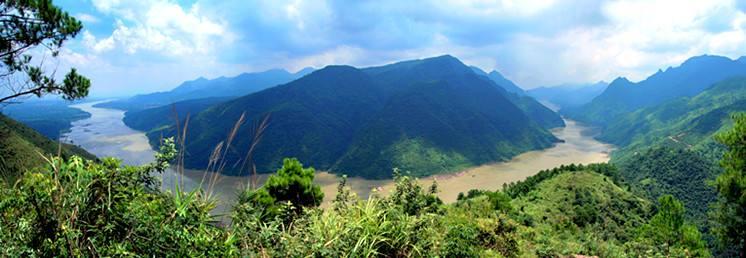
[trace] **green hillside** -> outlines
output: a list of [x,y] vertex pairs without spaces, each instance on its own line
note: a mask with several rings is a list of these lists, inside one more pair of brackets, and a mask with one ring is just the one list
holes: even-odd
[[716,83],[733,77],[746,76],[746,64],[726,57],[703,55],[688,59],[678,67],[661,70],[642,81],[635,83],[629,81],[625,78],[620,78],[613,81],[602,94],[595,98],[589,103],[577,108],[564,109],[563,113],[574,119],[587,123],[604,126],[617,121],[627,113],[643,108],[656,106],[681,97],[691,97],[696,95]]
[[64,144],[60,147],[58,143],[42,135],[35,130],[31,128],[0,114],[0,177],[11,181],[19,175],[38,166],[46,164],[41,155],[56,155],[60,153],[62,157],[69,157],[73,155],[77,155],[89,159],[95,159],[95,156],[76,146]]
[[[296,157],[319,169],[372,178],[389,178],[392,167],[401,167],[419,176],[455,170],[494,161],[506,160],[522,152],[549,147],[558,140],[544,128],[545,121],[531,118],[549,115],[561,121],[558,115],[541,106],[549,113],[542,113],[537,102],[527,97],[521,106],[533,112],[525,112],[511,100],[508,93],[486,78],[477,75],[457,59],[450,56],[402,62],[385,66],[361,69],[345,66],[329,66],[293,82],[213,106],[193,117],[188,128],[186,166],[196,168],[206,167],[214,147],[224,140],[240,116],[245,113],[248,117],[226,155],[228,173],[238,173],[251,142],[253,128],[265,115],[270,114],[270,123],[253,157],[259,171],[271,171],[284,157]],[[149,136],[153,142],[162,135],[173,135],[175,128],[172,126],[163,130],[150,130]]]
[[147,132],[153,130],[157,130],[174,124],[176,115],[182,124],[187,115],[193,116],[213,105],[230,100],[232,97],[216,97],[214,98],[208,98],[188,100],[176,102],[171,104],[148,109],[127,111],[123,120],[126,125],[134,129]]
[[618,186],[608,177],[589,170],[583,170],[574,172],[564,172],[540,182],[530,191],[513,200],[512,205],[530,219],[534,225],[525,232],[536,237],[532,241],[532,247],[538,256],[563,256],[577,254],[608,256],[620,256],[626,253],[624,243],[635,239],[635,229],[646,223],[652,208],[650,203]]
[[[676,147],[710,152],[717,149],[713,144],[712,134],[731,125],[730,114],[746,110],[746,76],[723,81],[713,85],[701,93],[689,98],[676,99],[657,106],[641,109],[623,116],[608,125],[598,139],[623,147],[613,155],[620,157],[631,155],[638,150],[657,145]],[[711,160],[718,159],[720,155],[716,153],[707,154]]]
[[11,104],[0,108],[1,113],[34,129],[48,138],[56,140],[63,134],[69,131],[73,121],[89,118],[90,114],[79,109],[70,107],[70,102],[62,100],[34,100],[26,102]]

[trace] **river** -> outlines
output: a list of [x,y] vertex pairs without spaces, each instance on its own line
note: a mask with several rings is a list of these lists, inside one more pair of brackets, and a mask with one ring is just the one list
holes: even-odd
[[[496,190],[501,188],[503,184],[524,179],[544,169],[549,169],[563,164],[578,163],[585,164],[609,161],[609,153],[613,150],[613,146],[595,140],[591,129],[571,120],[565,120],[566,127],[553,129],[552,134],[565,141],[547,149],[523,153],[509,161],[483,165],[455,173],[430,176],[419,180],[422,185],[429,185],[436,179],[440,190],[439,195],[446,203],[455,201],[459,193],[473,189]],[[89,102],[70,106],[90,113],[92,117],[73,122],[71,131],[63,136],[63,140],[80,146],[100,157],[119,157],[126,165],[140,165],[152,161],[154,152],[150,147],[145,134],[127,127],[122,121],[124,111],[92,107],[99,102]],[[186,170],[178,172],[172,169],[160,175],[164,190],[173,189],[179,181],[182,190],[191,190],[201,186],[206,189],[211,185],[212,194],[219,202],[216,213],[221,214],[229,211],[239,191],[245,188],[249,181],[248,177],[238,177],[218,175],[211,175],[199,170]],[[374,188],[382,194],[387,194],[393,187],[393,180],[370,180],[354,177],[348,179],[348,184],[359,197],[366,199]],[[339,179],[335,174],[317,171],[315,182],[321,186],[327,202],[321,206],[326,206],[334,197]],[[266,179],[266,174],[259,177],[260,184]],[[214,177],[213,184],[199,182],[208,182]]]

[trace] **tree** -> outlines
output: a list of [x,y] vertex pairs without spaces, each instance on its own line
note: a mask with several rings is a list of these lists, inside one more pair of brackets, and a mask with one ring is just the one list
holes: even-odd
[[655,247],[663,247],[662,250],[666,256],[709,257],[710,254],[697,227],[686,221],[685,216],[685,209],[683,203],[671,195],[667,194],[659,197],[658,202],[659,204],[657,213],[651,219],[648,224],[642,227],[640,236],[651,241]]
[[319,185],[313,183],[315,170],[312,168],[303,168],[303,166],[296,158],[287,158],[283,160],[283,166],[273,175],[269,176],[266,183],[260,188],[255,190],[248,190],[242,193],[239,199],[239,206],[246,206],[255,212],[264,220],[272,219],[283,213],[283,205],[288,205],[296,214],[301,212],[303,208],[310,207],[317,207],[322,203],[324,195]]
[[1,84],[4,89],[0,89],[0,104],[23,96],[32,95],[39,97],[46,94],[59,94],[65,99],[70,100],[79,99],[87,96],[90,85],[90,80],[81,75],[73,68],[66,74],[62,84],[55,79],[55,72],[48,74],[42,69],[43,62],[38,65],[32,64],[32,56],[29,51],[40,45],[44,47],[51,53],[52,57],[57,57],[64,42],[76,36],[82,28],[82,24],[69,14],[53,4],[51,0],[6,0],[0,2],[0,58],[3,70],[0,74]]
[[717,141],[725,145],[728,149],[721,161],[721,165],[725,171],[717,177],[715,184],[719,197],[714,216],[717,223],[715,230],[722,244],[736,250],[740,257],[746,257],[746,174],[744,171],[746,168],[746,113],[740,113],[732,116],[734,122],[734,126],[731,130],[720,133],[715,137]]

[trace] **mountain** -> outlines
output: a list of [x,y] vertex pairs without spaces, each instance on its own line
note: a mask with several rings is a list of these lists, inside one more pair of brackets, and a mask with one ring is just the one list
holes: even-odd
[[112,108],[128,111],[133,110],[141,110],[149,108],[161,106],[180,101],[193,99],[213,97],[238,97],[291,81],[306,75],[314,70],[311,68],[306,68],[294,73],[290,73],[281,69],[274,69],[262,72],[252,73],[244,73],[235,77],[222,77],[210,80],[201,77],[195,80],[185,82],[170,91],[139,95],[125,99],[102,103],[95,105],[95,107]]
[[498,72],[493,70],[489,74],[477,67],[471,66],[470,68],[478,75],[483,76],[488,79],[507,92],[506,96],[516,105],[541,125],[546,128],[564,127],[564,121],[553,111],[526,94],[523,90],[514,83],[504,77]]
[[489,73],[486,72],[477,67],[471,66],[475,73],[479,75],[484,76],[488,78],[507,91],[513,93],[520,95],[526,95],[525,91],[510,80],[506,78],[500,73],[498,71],[494,70]]
[[718,82],[702,92],[692,97],[685,97],[671,100],[657,106],[645,108],[624,115],[620,115],[616,121],[609,123],[605,129],[598,137],[599,139],[625,148],[618,150],[617,155],[631,155],[631,151],[649,146],[662,145],[695,149],[709,148],[714,133],[729,125],[730,119],[729,115],[734,112],[741,112],[746,110],[746,77],[737,77]]
[[620,116],[614,121],[608,124],[598,137],[600,140],[612,143],[620,147],[612,153],[611,162],[620,168],[620,174],[632,187],[633,191],[637,192],[653,201],[664,194],[670,194],[682,201],[686,208],[688,217],[693,220],[707,233],[707,206],[716,199],[715,189],[707,183],[715,178],[722,171],[717,162],[722,158],[724,147],[713,140],[714,134],[732,127],[731,113],[746,111],[746,77],[736,77],[719,82],[692,97],[683,97],[665,102],[659,105],[640,109]]
[[58,142],[51,140],[35,130],[4,115],[0,114],[0,179],[9,179],[10,181],[26,171],[47,163],[41,155],[56,155],[59,153],[63,157],[68,158],[73,155],[77,155],[87,159],[96,159],[95,156],[76,146],[67,144],[60,145]]
[[601,80],[600,82],[589,84],[566,84],[554,86],[534,88],[526,91],[527,95],[531,96],[543,103],[551,106],[555,106],[556,109],[576,107],[581,106],[589,102],[594,98],[601,94],[609,84]]
[[175,123],[177,115],[181,124],[188,115],[191,117],[213,105],[233,99],[232,97],[214,97],[212,98],[207,98],[186,100],[148,109],[127,111],[123,120],[126,125],[134,129],[146,132],[169,126]]
[[[69,131],[72,126],[71,123],[74,121],[89,118],[90,114],[79,109],[70,107],[71,102],[60,100],[34,100],[21,103],[8,105],[0,108],[0,113],[12,118],[34,129],[43,135],[51,139],[56,140],[63,134]],[[43,112],[38,111],[43,110]]]
[[603,257],[623,257],[624,255],[611,255],[600,250],[592,250],[591,246],[603,246],[610,249],[624,249],[623,253],[629,256],[633,249],[621,248],[636,237],[639,228],[647,222],[652,206],[650,202],[631,192],[609,175],[600,173],[597,169],[611,170],[607,164],[593,164],[585,167],[573,165],[543,171],[536,175],[508,187],[509,193],[514,189],[521,189],[520,193],[510,201],[510,205],[520,214],[524,223],[531,226],[536,237],[524,254],[532,254],[539,257],[563,257],[575,254],[593,254]]
[[680,97],[694,96],[713,84],[728,78],[738,76],[746,76],[746,63],[732,60],[727,57],[704,55],[690,58],[678,67],[661,70],[640,82],[634,83],[624,78],[619,78],[613,81],[602,94],[595,98],[589,103],[577,108],[562,110],[566,115],[579,121],[601,125],[605,125],[617,120],[619,116],[640,108],[649,107]]
[[[286,157],[296,157],[318,169],[371,178],[386,178],[391,176],[391,169],[397,167],[417,175],[424,175],[455,170],[484,163],[505,160],[525,151],[549,147],[557,142],[556,138],[509,99],[510,94],[485,77],[477,75],[452,55],[401,62],[389,65],[360,69],[348,66],[329,66],[294,81],[212,106],[194,116],[189,125],[186,147],[190,157],[186,159],[186,167],[205,169],[214,147],[227,138],[229,132],[242,113],[249,117],[240,128],[226,155],[227,164],[226,173],[240,173],[241,163],[250,145],[253,127],[266,115],[270,115],[269,125],[257,147],[253,157],[259,171],[270,171]],[[160,130],[152,130],[147,134],[152,139],[175,134],[174,125]]]

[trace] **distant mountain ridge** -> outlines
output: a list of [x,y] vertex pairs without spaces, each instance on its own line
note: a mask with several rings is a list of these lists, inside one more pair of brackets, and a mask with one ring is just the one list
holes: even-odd
[[595,83],[581,84],[566,84],[551,86],[541,87],[527,90],[526,93],[531,96],[540,101],[549,103],[556,106],[558,109],[575,107],[583,105],[589,102],[594,98],[601,94],[609,84],[603,81],[600,81]]
[[74,155],[95,161],[96,156],[77,146],[70,144],[61,143],[50,139],[44,136],[35,130],[0,113],[0,179],[12,180],[21,175],[27,170],[48,164],[44,157],[58,154],[67,159]]
[[[401,62],[389,65],[361,69],[349,66],[328,66],[292,82],[211,106],[193,117],[188,127],[186,167],[204,168],[214,147],[226,138],[236,119],[244,113],[249,116],[232,143],[226,159],[232,164],[225,172],[233,174],[240,173],[240,164],[250,144],[252,126],[266,114],[270,114],[270,124],[256,150],[254,160],[259,171],[272,171],[283,157],[296,157],[319,169],[369,178],[390,178],[392,168],[397,167],[417,175],[424,175],[456,170],[484,163],[505,160],[525,151],[549,147],[558,140],[545,129],[548,123],[532,118],[545,111],[561,122],[560,116],[528,97],[509,93],[484,76],[477,75],[452,55]],[[148,132],[150,140],[174,134],[174,126]]]
[[589,103],[577,108],[562,110],[565,114],[580,121],[600,125],[605,125],[613,121],[623,114],[641,108],[653,106],[675,98],[693,96],[699,93],[716,82],[729,78],[739,76],[746,76],[746,63],[720,56],[703,55],[688,59],[678,67],[661,70],[642,81],[635,83],[631,82],[625,78],[618,78],[611,83],[604,92]]
[[506,90],[506,91],[521,95],[526,95],[526,92],[520,87],[510,80],[506,78],[500,73],[498,71],[494,70],[489,73],[487,73],[479,68],[474,66],[470,67],[479,75],[485,76]]
[[234,77],[220,77],[215,79],[209,80],[202,77],[191,81],[187,81],[169,91],[138,95],[125,99],[102,103],[95,105],[95,107],[112,108],[130,111],[141,110],[170,104],[176,102],[194,99],[214,97],[238,97],[291,81],[301,77],[313,71],[313,68],[305,68],[295,73],[290,73],[282,69],[273,69],[262,72],[250,73],[244,73]]

